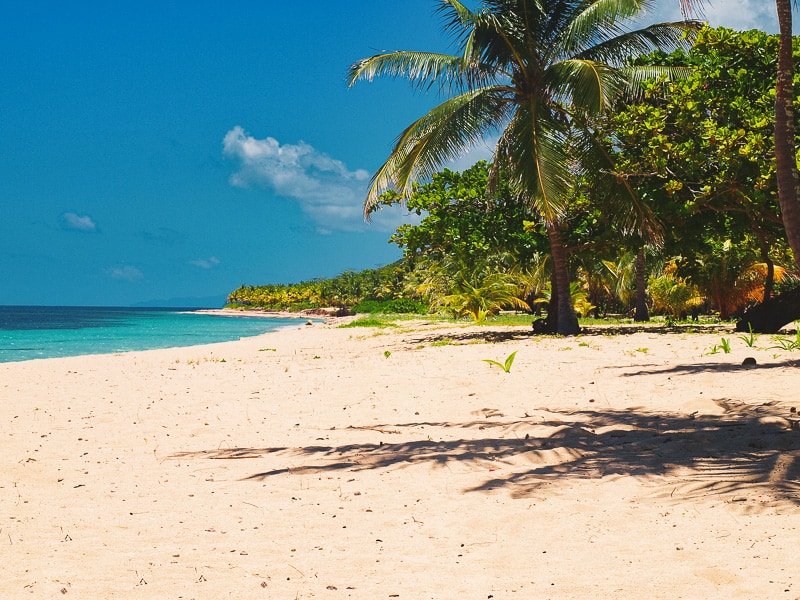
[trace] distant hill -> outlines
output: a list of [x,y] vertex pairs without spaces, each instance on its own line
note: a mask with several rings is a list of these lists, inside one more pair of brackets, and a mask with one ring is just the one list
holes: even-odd
[[164,299],[151,300],[137,303],[132,305],[134,307],[151,308],[149,307],[170,308],[221,308],[225,305],[227,297],[223,295],[218,296],[198,297],[187,297]]

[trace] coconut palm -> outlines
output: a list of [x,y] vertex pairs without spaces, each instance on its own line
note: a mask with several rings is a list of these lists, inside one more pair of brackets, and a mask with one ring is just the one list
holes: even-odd
[[775,149],[778,195],[783,221],[789,244],[793,251],[796,265],[800,266],[800,189],[800,178],[798,174],[796,159],[793,102],[792,5],[791,0],[776,0],[780,34],[778,69],[776,84],[775,113]]
[[704,299],[697,287],[689,283],[684,279],[676,275],[676,266],[674,262],[666,265],[663,275],[650,278],[648,287],[653,301],[653,307],[656,312],[668,314],[675,320],[683,318],[690,309],[702,305]]
[[429,298],[433,306],[451,314],[456,318],[468,316],[478,323],[483,322],[487,316],[496,315],[501,309],[508,308],[529,309],[529,305],[521,298],[525,288],[524,278],[507,268],[503,261],[509,257],[500,255],[470,266],[457,258],[449,257],[436,261],[431,260],[418,271],[426,273],[424,278],[417,287],[416,292]]
[[459,52],[453,55],[405,51],[384,53],[357,61],[348,71],[349,84],[383,75],[406,77],[423,90],[437,85],[450,97],[402,131],[386,162],[374,173],[365,206],[366,217],[379,205],[380,195],[391,188],[408,197],[415,183],[429,178],[443,165],[485,138],[497,136],[490,182],[496,181],[501,171],[515,193],[535,209],[544,220],[550,241],[557,300],[556,332],[567,335],[578,333],[579,327],[569,294],[570,281],[562,233],[564,212],[570,197],[572,178],[581,168],[581,157],[570,153],[570,138],[591,132],[586,119],[606,109],[618,93],[635,79],[630,75],[653,76],[657,70],[653,67],[637,70],[623,68],[626,58],[658,48],[668,50],[686,44],[685,25],[661,24],[638,30],[626,30],[624,23],[655,4],[655,0],[484,0],[481,8],[473,11],[457,0],[439,0],[445,32],[453,37]]

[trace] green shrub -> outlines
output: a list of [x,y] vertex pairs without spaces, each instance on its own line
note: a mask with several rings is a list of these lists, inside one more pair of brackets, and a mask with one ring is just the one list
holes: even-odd
[[386,310],[383,312],[399,314],[407,313],[414,314],[427,314],[429,310],[428,306],[419,302],[405,298],[398,298],[387,301],[386,304]]
[[354,306],[350,311],[354,314],[376,314],[382,312],[380,309],[383,304],[383,302],[375,300],[363,300]]
[[416,314],[426,314],[428,310],[427,306],[423,304],[410,299],[402,298],[382,301],[374,300],[364,300],[355,305],[352,309],[352,313],[357,314],[403,314],[407,313]]

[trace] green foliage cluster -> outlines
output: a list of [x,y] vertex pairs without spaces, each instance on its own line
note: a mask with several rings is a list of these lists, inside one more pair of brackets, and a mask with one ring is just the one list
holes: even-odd
[[351,308],[352,314],[426,314],[429,310],[428,305],[408,298],[395,298],[388,300],[375,300],[373,299],[363,300]]
[[[664,252],[684,259],[677,263],[680,276],[689,277],[701,288],[726,318],[745,304],[740,297],[732,306],[724,304],[740,272],[758,261],[791,264],[778,205],[773,136],[778,38],[759,31],[737,32],[724,28],[700,30],[690,52],[656,53],[638,58],[638,64],[668,64],[686,68],[687,77],[670,81],[654,79],[644,84],[641,98],[618,107],[605,122],[608,143],[616,149],[615,176],[632,184],[640,196],[651,205],[667,233]],[[795,57],[800,60],[800,46],[795,45]]]
[[655,313],[667,314],[674,319],[684,318],[691,308],[700,306],[703,302],[703,298],[696,287],[682,278],[674,275],[674,265],[666,268],[662,275],[650,278],[648,288],[653,304]]
[[[530,308],[524,298],[530,277],[525,272],[547,248],[547,239],[533,220],[535,216],[527,205],[512,197],[504,181],[491,193],[488,188],[490,166],[483,160],[461,173],[445,170],[434,175],[429,183],[415,186],[413,194],[406,200],[408,208],[422,218],[417,225],[401,225],[390,239],[403,250],[403,260],[409,271],[406,281],[406,292],[455,318],[468,317],[479,323],[505,308]],[[388,192],[381,197],[381,203],[391,204],[400,200],[395,192]]]
[[[534,223],[536,215],[528,205],[512,195],[505,180],[490,194],[488,190],[489,164],[484,161],[480,161],[462,173],[446,170],[433,175],[431,182],[414,187],[413,193],[405,200],[409,211],[424,218],[416,225],[401,225],[389,240],[402,248],[404,260],[412,265],[418,260],[439,261],[446,258],[472,268],[502,254],[511,255],[515,263],[526,264],[548,247],[547,237],[541,226]],[[391,191],[380,196],[384,206],[401,201],[397,192]]]
[[[418,313],[432,310],[481,322],[507,308],[535,312],[555,307],[552,240],[561,238],[568,262],[570,301],[581,317],[604,313],[627,314],[646,286],[650,310],[674,320],[699,307],[715,311],[725,320],[770,294],[773,287],[794,286],[799,280],[780,265],[792,265],[777,202],[773,134],[777,38],[757,31],[743,32],[704,28],[689,51],[654,53],[635,59],[634,66],[644,68],[667,65],[674,70],[670,80],[654,67],[653,78],[643,83],[639,95],[618,99],[608,117],[594,119],[583,114],[587,127],[608,151],[606,165],[574,172],[576,183],[563,198],[555,239],[542,206],[521,195],[503,169],[481,162],[459,174],[445,169],[423,183],[382,194],[369,210],[403,201],[420,222],[399,227],[389,240],[403,251],[403,260],[387,267],[290,285],[243,286],[229,295],[229,303],[276,308],[339,306],[361,313]],[[585,137],[564,135],[564,149],[579,154]],[[629,212],[622,211],[616,187],[628,190]],[[800,62],[800,46],[794,52]]]
[[230,293],[227,299],[228,305],[279,310],[299,310],[308,308],[335,307],[350,308],[365,300],[386,301],[400,298],[405,268],[400,264],[395,263],[384,267],[357,272],[347,271],[335,277],[326,279],[316,279],[295,284],[243,285]]

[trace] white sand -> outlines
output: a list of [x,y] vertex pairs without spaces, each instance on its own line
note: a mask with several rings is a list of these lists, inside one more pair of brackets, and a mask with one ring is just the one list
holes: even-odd
[[[312,325],[223,345],[1,364],[0,598],[408,598],[799,598],[800,432],[792,428],[798,396],[800,354],[771,349],[772,338],[761,335],[753,349],[730,333],[590,335],[566,339],[529,337],[526,328],[443,328],[439,325],[382,331]],[[511,351],[519,352],[509,374],[482,359],[504,360]],[[731,338],[732,353],[706,354],[722,335]],[[740,367],[746,355],[758,359],[756,368]]]

